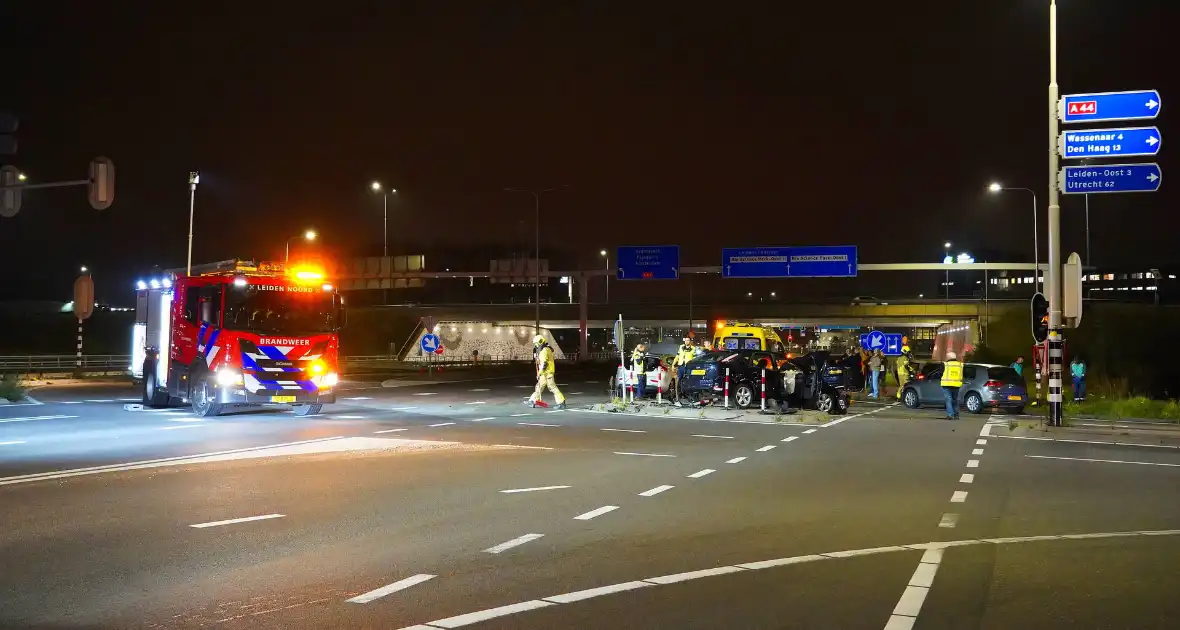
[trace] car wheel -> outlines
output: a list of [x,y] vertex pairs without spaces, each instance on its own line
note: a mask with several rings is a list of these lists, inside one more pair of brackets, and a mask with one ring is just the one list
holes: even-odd
[[828,392],[821,392],[816,400],[816,410],[826,413],[831,413],[834,406],[834,399]]
[[295,405],[293,409],[294,415],[301,417],[309,416],[318,414],[322,409],[322,404],[304,404],[302,405]]
[[190,398],[194,414],[199,417],[215,417],[221,413],[223,406],[216,401],[216,390],[212,381],[213,376],[209,374],[199,375],[199,380],[193,383],[193,390]]
[[903,402],[906,407],[913,409],[919,408],[920,404],[919,398],[916,391],[912,389],[906,389],[903,395]]
[[737,407],[742,409],[746,409],[750,407],[754,399],[754,392],[752,386],[744,383],[738,385],[734,391],[734,401]]
[[973,392],[968,394],[964,400],[965,406],[969,412],[977,414],[983,412],[983,404],[981,396],[977,393]]
[[847,395],[841,394],[833,397],[833,405],[830,413],[837,415],[843,415],[847,413],[849,406],[849,399]]

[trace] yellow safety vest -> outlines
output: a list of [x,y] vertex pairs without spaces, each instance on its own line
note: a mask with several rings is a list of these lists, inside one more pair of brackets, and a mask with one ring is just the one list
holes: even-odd
[[695,349],[691,346],[681,346],[676,358],[676,365],[681,366],[685,365],[695,357]]
[[955,359],[944,363],[944,368],[940,383],[942,387],[961,387],[963,376],[963,364]]
[[538,372],[544,374],[552,376],[555,372],[555,367],[554,354],[551,347],[545,346],[539,350],[537,358],[537,366]]
[[631,357],[633,367],[633,371],[637,374],[645,374],[644,359],[646,353],[644,353],[638,350],[634,350]]

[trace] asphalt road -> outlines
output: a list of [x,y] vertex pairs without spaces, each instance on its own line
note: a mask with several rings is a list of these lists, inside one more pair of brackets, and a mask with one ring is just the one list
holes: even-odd
[[857,403],[846,417],[727,420],[603,413],[587,407],[603,400],[605,375],[571,372],[558,379],[571,400],[569,411],[531,409],[519,404],[531,387],[517,378],[354,390],[319,416],[298,418],[277,408],[199,420],[184,410],[124,411],[136,392],[125,386],[74,386],[37,390],[35,406],[0,406],[0,626],[63,628],[933,628],[1173,628],[1180,624],[1180,500],[1180,449],[1012,439],[1003,417],[967,416],[960,422],[940,420],[938,412]]

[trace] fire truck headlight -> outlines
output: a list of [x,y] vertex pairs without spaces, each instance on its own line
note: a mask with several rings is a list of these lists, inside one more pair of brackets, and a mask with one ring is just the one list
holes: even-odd
[[314,361],[310,367],[310,371],[315,375],[321,375],[326,371],[326,367],[324,363],[320,361]]
[[242,374],[236,370],[227,368],[223,368],[218,371],[216,376],[218,384],[221,386],[227,387],[235,385],[241,385],[243,382]]
[[334,372],[329,372],[319,379],[318,386],[321,390],[322,389],[335,387],[338,383],[338,374]]

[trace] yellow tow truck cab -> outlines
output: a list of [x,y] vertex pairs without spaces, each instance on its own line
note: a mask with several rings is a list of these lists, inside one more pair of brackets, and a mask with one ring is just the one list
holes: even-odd
[[714,350],[737,350],[744,349],[783,352],[785,347],[780,337],[772,328],[737,322],[717,322],[713,343]]

